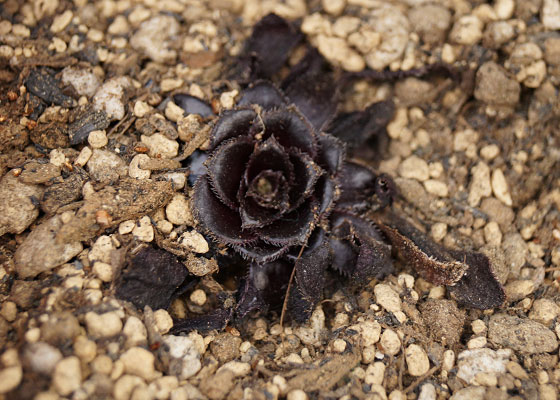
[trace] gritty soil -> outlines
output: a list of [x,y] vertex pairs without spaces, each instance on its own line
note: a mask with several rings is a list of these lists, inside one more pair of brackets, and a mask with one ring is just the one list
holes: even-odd
[[[556,399],[560,385],[559,342],[560,334],[560,95],[560,4],[558,0],[434,1],[304,0],[159,0],[0,0],[0,399],[280,399]],[[380,161],[366,147],[355,152],[355,158],[393,177],[401,196],[393,206],[439,243],[451,248],[480,251],[488,256],[508,298],[503,307],[485,311],[461,308],[442,288],[420,279],[406,262],[397,261],[395,274],[357,287],[328,290],[307,324],[281,323],[279,313],[257,316],[219,331],[169,335],[175,320],[209,313],[217,306],[221,291],[234,291],[243,267],[223,264],[220,257],[206,258],[201,254],[227,252],[199,232],[190,210],[189,162],[196,149],[205,149],[215,113],[234,107],[241,89],[227,75],[254,23],[271,11],[298,24],[307,37],[336,68],[349,71],[368,69],[408,70],[438,63],[456,67],[460,77],[437,74],[388,82],[359,81],[346,88],[340,110],[360,110],[376,101],[393,99],[397,111],[386,129],[391,142]],[[165,309],[139,308],[114,296],[122,272],[131,257],[147,245],[172,252],[188,272],[202,278]],[[180,92],[203,99],[197,115],[186,115],[173,99]],[[303,53],[296,51],[291,64]]]

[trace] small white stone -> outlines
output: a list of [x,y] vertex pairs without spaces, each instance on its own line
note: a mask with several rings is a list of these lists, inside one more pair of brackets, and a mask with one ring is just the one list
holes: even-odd
[[306,16],[303,20],[301,27],[302,32],[309,35],[316,35],[320,34],[331,35],[332,33],[332,26],[329,20],[324,16],[320,13],[313,13],[313,14]]
[[137,154],[131,161],[129,165],[128,173],[130,177],[137,179],[149,179],[152,171],[140,168],[141,162],[146,162],[150,160],[149,156],[145,154]]
[[322,0],[321,3],[323,8],[325,12],[331,15],[336,16],[340,15],[343,11],[346,6],[346,0]]
[[365,373],[365,377],[364,382],[370,385],[376,384],[381,385],[384,379],[386,367],[383,362],[376,362],[369,365]]
[[172,199],[166,207],[166,216],[167,220],[175,225],[185,225],[192,226],[194,222],[192,214],[190,210],[190,203],[184,195],[180,194],[175,194]]
[[294,389],[287,393],[287,400],[307,400],[308,398],[307,394],[302,390],[300,389]]
[[166,220],[159,220],[156,225],[157,229],[162,233],[167,234],[167,235],[171,233],[173,229],[173,224],[170,222]]
[[203,290],[199,289],[195,289],[191,294],[189,298],[191,302],[199,306],[201,306],[205,304],[207,300],[207,298],[206,294]]
[[74,164],[82,167],[87,164],[87,163],[92,155],[92,151],[90,147],[86,146],[84,147],[83,147],[79,154],[77,158],[75,159]]
[[217,374],[221,371],[228,370],[232,372],[235,377],[241,377],[245,376],[251,372],[251,365],[248,363],[233,360],[226,363],[217,370]]
[[150,351],[140,347],[134,347],[129,349],[119,358],[123,363],[127,374],[135,375],[149,381],[155,378],[158,374],[155,369],[154,365],[155,357]]
[[17,366],[13,366],[5,368],[0,371],[0,394],[6,393],[16,388],[20,383],[22,379],[23,375],[22,367],[19,365],[15,365]]
[[148,390],[151,396],[153,396],[157,399],[166,399],[170,398],[171,392],[177,388],[179,384],[177,376],[163,376],[150,383]]
[[226,92],[223,92],[220,96],[220,104],[222,109],[230,109],[234,107],[236,103],[236,99],[239,94],[238,90],[234,89],[234,90]]
[[37,342],[26,346],[24,353],[24,357],[32,371],[42,374],[51,375],[56,365],[63,357],[63,356],[60,350],[44,342]]
[[515,8],[515,0],[496,0],[494,4],[494,8],[497,18],[504,20],[510,19],[513,15]]
[[393,139],[398,139],[401,137],[403,130],[407,129],[408,121],[408,110],[405,108],[398,108],[396,111],[392,121],[387,125],[387,131],[389,136]]
[[543,0],[543,3],[541,11],[541,19],[542,23],[546,29],[551,30],[556,30],[560,29],[560,0]]
[[431,235],[434,240],[434,241],[439,242],[443,240],[447,234],[447,224],[440,222],[436,222],[438,223],[433,224],[431,228]]
[[113,279],[113,268],[110,264],[99,261],[94,262],[93,271],[94,273],[101,281],[106,282],[111,282]]
[[508,185],[504,175],[501,169],[498,168],[493,171],[492,176],[491,183],[493,192],[495,197],[507,206],[512,206],[512,200],[511,196],[509,192]]
[[487,164],[481,161],[472,168],[472,178],[470,190],[468,197],[468,202],[470,206],[475,207],[479,205],[482,198],[489,197],[492,193],[492,189],[490,181],[490,170]]
[[477,16],[473,15],[464,15],[457,20],[454,25],[449,35],[450,40],[458,44],[472,45],[478,42],[482,37],[482,33],[483,23]]
[[380,342],[381,348],[385,354],[390,355],[396,355],[400,350],[401,346],[401,342],[399,337],[397,333],[391,329],[386,329],[381,336]]
[[418,400],[436,400],[437,396],[436,395],[436,390],[433,384],[428,383],[424,383],[421,387],[420,393],[418,397]]
[[132,232],[136,224],[137,223],[133,220],[126,220],[119,224],[119,226],[118,231],[120,235],[124,235]]
[[481,158],[482,156],[485,160],[489,161],[493,159],[498,156],[500,152],[500,147],[495,144],[491,144],[485,146],[481,148],[480,152]]
[[115,248],[110,236],[102,235],[96,241],[91,248],[88,254],[88,260],[92,262],[96,261],[100,261],[110,263],[111,259],[111,253]]
[[75,340],[73,348],[74,350],[74,354],[80,358],[84,363],[88,363],[92,361],[95,357],[97,353],[97,346],[95,342],[88,339],[84,336],[78,336]]
[[550,299],[538,299],[533,302],[532,309],[528,317],[545,325],[548,325],[560,315],[560,306]]
[[487,330],[486,324],[481,320],[480,319],[476,319],[478,320],[474,320],[471,324],[471,327],[473,331],[474,334],[479,335],[486,332]]
[[341,353],[345,351],[346,349],[347,344],[345,340],[341,339],[337,339],[333,342],[332,346],[333,350],[338,353]]
[[443,352],[442,369],[445,371],[449,371],[453,368],[455,360],[455,354],[453,350],[447,350]]
[[487,223],[484,229],[484,236],[487,243],[494,246],[499,247],[502,241],[502,233],[499,226],[497,222],[493,221]]
[[173,186],[173,187],[176,191],[180,191],[181,190],[185,187],[186,181],[186,176],[184,173],[178,172],[168,172],[162,175],[162,177],[166,180],[172,182]]
[[106,31],[111,35],[124,35],[130,32],[130,27],[127,20],[125,16],[121,15],[117,15],[113,21],[109,26]]
[[181,107],[177,106],[174,102],[170,101],[166,104],[165,112],[165,116],[170,120],[174,122],[176,122],[181,118],[182,118],[185,112]]
[[209,252],[209,246],[205,238],[201,234],[194,230],[190,231],[184,232],[181,236],[179,240],[180,244],[186,248],[196,253],[203,254]]
[[60,14],[55,16],[53,20],[53,22],[50,28],[51,32],[56,34],[62,31],[69,25],[72,20],[73,16],[73,12],[71,10],[67,10]]
[[98,43],[102,41],[104,37],[104,33],[102,31],[93,28],[89,30],[86,36],[87,38],[93,42]]
[[147,332],[146,328],[140,319],[134,316],[129,316],[125,324],[123,329],[123,333],[126,338],[126,347],[145,346],[147,343]]
[[156,326],[158,330],[161,334],[165,334],[169,332],[169,331],[173,326],[173,321],[171,317],[167,311],[163,309],[159,309],[154,312],[154,317]]
[[401,311],[401,300],[398,293],[392,289],[389,285],[385,284],[377,284],[374,288],[374,293],[376,298],[376,302],[389,312],[396,312]]
[[136,117],[141,118],[153,110],[153,107],[143,101],[139,100],[137,102],[136,100],[134,107],[133,112]]
[[113,366],[113,362],[111,358],[107,355],[101,354],[96,357],[90,364],[93,372],[105,375],[110,375]]
[[96,110],[103,110],[111,120],[123,120],[125,113],[125,105],[123,101],[124,91],[131,86],[131,80],[125,76],[121,76],[121,77],[109,79],[99,88],[93,98],[93,105]]
[[423,182],[425,188],[427,192],[435,195],[439,197],[447,197],[449,193],[447,184],[441,181],[433,179],[429,179]]
[[108,141],[105,130],[94,130],[89,133],[88,138],[88,142],[91,147],[95,149],[98,149],[103,147],[107,145]]
[[423,348],[416,344],[412,344],[407,347],[405,354],[405,358],[407,363],[408,369],[409,374],[416,377],[421,376],[428,372],[430,365],[430,363],[427,355]]
[[168,92],[173,90],[178,89],[184,86],[184,80],[180,78],[167,78],[161,80],[160,85],[162,92]]
[[362,56],[348,46],[345,40],[337,37],[330,37],[321,34],[317,36],[317,48],[322,55],[334,64],[340,66],[347,71],[356,72],[363,70],[365,67],[365,62]]
[[62,396],[67,396],[80,387],[82,379],[80,361],[77,356],[70,356],[58,362],[53,373],[52,380],[53,385],[58,394]]
[[487,339],[483,336],[479,336],[469,340],[467,344],[468,349],[478,349],[483,348],[485,347],[487,343]]
[[149,155],[152,157],[159,157],[169,159],[176,157],[178,153],[179,145],[176,140],[168,139],[165,135],[158,133],[151,136],[141,135],[141,141],[148,147],[149,151]]
[[400,164],[399,169],[399,175],[404,178],[413,179],[423,182],[429,179],[429,169],[428,165],[426,161],[414,155],[412,155],[406,159]]
[[454,136],[453,147],[454,151],[458,152],[461,151],[465,151],[471,146],[476,144],[480,135],[475,131],[471,129],[467,129],[465,130],[456,132]]
[[146,386],[145,382],[140,377],[131,375],[125,375],[118,378],[113,387],[113,396],[115,400],[131,400],[131,396],[134,390],[137,388]]
[[144,242],[149,242],[153,241],[154,237],[154,230],[149,217],[145,216],[139,220],[137,225],[134,228],[132,232],[133,236],[137,239]]
[[105,338],[114,336],[120,333],[122,329],[122,323],[121,319],[116,311],[99,314],[89,311],[91,312],[86,313],[85,318],[88,334],[94,337]]

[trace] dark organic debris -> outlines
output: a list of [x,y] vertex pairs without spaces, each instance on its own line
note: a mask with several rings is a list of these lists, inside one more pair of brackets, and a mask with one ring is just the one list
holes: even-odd
[[73,98],[64,94],[60,88],[60,83],[48,70],[43,68],[44,69],[32,69],[25,81],[26,88],[33,94],[43,100],[48,104],[53,104],[65,107],[73,107],[76,103]]
[[69,136],[71,145],[79,144],[87,141],[90,132],[97,130],[103,130],[107,128],[110,122],[105,112],[101,110],[88,109],[79,115],[76,120],[71,123],[68,127],[68,136]]
[[116,296],[123,300],[129,301],[142,310],[146,305],[155,310],[169,307],[174,297],[182,285],[188,282],[189,273],[186,267],[172,254],[163,250],[150,247],[145,247],[136,254],[130,261],[126,269],[122,275],[116,291]]

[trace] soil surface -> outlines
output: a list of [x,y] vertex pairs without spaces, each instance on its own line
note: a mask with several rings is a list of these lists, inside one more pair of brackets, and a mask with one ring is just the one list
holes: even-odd
[[[560,332],[560,95],[560,0],[399,0],[191,0],[0,0],[0,399],[281,399],[556,399],[560,384],[559,344]],[[240,273],[229,270],[219,257],[203,258],[209,251],[226,252],[198,230],[190,209],[189,162],[194,151],[207,148],[209,131],[219,112],[235,107],[241,88],[226,78],[253,25],[270,11],[296,23],[325,58],[341,71],[408,70],[443,63],[462,71],[459,77],[433,75],[387,82],[356,81],[345,90],[340,110],[360,110],[377,101],[392,99],[397,109],[387,128],[390,145],[380,161],[366,147],[355,153],[357,159],[393,176],[401,197],[393,206],[413,221],[437,242],[451,248],[480,251],[490,258],[493,269],[508,297],[503,307],[484,311],[461,308],[443,288],[424,281],[404,262],[396,263],[396,272],[383,280],[329,290],[306,324],[280,323],[279,313],[255,316],[219,331],[170,335],[175,320],[210,313],[216,306],[221,292],[234,293]],[[140,309],[115,297],[121,274],[132,256],[148,245],[171,251],[190,274],[203,277],[168,307]],[[180,92],[203,99],[197,114],[186,114],[173,97]],[[291,65],[302,56],[296,49]]]

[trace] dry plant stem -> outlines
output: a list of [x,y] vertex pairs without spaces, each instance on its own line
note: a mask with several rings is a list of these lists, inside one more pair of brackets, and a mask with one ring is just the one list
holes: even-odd
[[285,297],[284,298],[280,319],[280,325],[282,329],[282,344],[284,341],[284,333],[283,326],[284,318],[286,313],[289,296],[289,294],[295,274],[295,264],[300,258],[305,248],[305,243],[301,248],[299,252],[296,260],[294,264],[294,268],[292,269],[291,274],[289,279]]
[[406,394],[412,391],[421,383],[426,379],[432,375],[442,366],[438,365],[433,367],[427,372],[423,375],[418,378],[410,385],[404,390],[405,395]]

